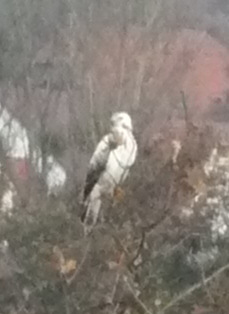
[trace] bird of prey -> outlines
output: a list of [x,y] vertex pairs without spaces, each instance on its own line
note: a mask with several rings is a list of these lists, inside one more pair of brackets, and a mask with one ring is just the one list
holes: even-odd
[[136,159],[137,153],[137,144],[133,134],[133,130],[132,121],[129,115],[125,112],[117,112],[112,115],[110,123],[111,122],[110,132],[101,139],[94,152],[90,161],[83,194],[83,213],[80,220],[84,223],[84,228],[86,235],[90,232],[97,221],[102,201],[102,196],[108,196],[113,197],[117,187],[124,182],[129,173],[129,171]]

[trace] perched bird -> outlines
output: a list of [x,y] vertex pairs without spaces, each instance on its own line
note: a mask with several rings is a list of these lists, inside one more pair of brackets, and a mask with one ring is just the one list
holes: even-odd
[[83,194],[83,212],[81,219],[84,224],[86,234],[91,231],[94,225],[96,224],[101,206],[103,196],[108,196],[113,197],[116,189],[120,184],[122,184],[128,175],[131,167],[135,163],[137,152],[137,144],[132,132],[133,132],[132,120],[126,112],[117,112],[112,115],[111,122],[110,133],[104,136],[97,146],[95,151],[90,161]]

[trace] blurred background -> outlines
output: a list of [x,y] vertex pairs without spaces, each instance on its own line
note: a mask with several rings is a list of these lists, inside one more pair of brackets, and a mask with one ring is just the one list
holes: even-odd
[[[228,145],[229,97],[229,2],[225,0],[114,0],[0,0],[0,125],[1,199],[0,228],[2,263],[0,267],[0,284],[3,289],[0,298],[0,313],[58,314],[93,313],[125,314],[166,313],[216,314],[229,312],[228,283],[228,207],[229,149]],[[139,145],[139,157],[124,188],[126,198],[117,204],[104,204],[105,222],[97,226],[93,237],[83,238],[82,227],[79,221],[79,200],[86,174],[88,162],[100,138],[108,131],[110,115],[119,110],[128,112],[133,119],[135,135]],[[26,142],[26,152],[13,154],[7,147],[15,148],[18,144],[12,144],[12,136]],[[173,161],[173,139],[181,142],[181,151],[174,167]],[[56,175],[47,178],[51,167]],[[12,127],[4,131],[8,123]]]

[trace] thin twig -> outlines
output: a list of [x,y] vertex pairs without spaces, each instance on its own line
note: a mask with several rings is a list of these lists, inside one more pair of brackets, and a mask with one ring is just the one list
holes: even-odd
[[66,281],[68,285],[72,285],[71,284],[79,273],[81,271],[82,267],[84,264],[88,254],[91,243],[91,238],[87,244],[84,254],[84,255],[81,262],[79,266],[74,273],[70,278],[66,278]]
[[115,279],[114,285],[112,291],[110,301],[111,299],[111,304],[113,304],[114,299],[117,289],[118,284],[120,279],[120,270],[118,269]]
[[168,195],[166,202],[164,206],[163,213],[162,215],[157,221],[153,222],[144,228],[147,233],[151,233],[160,223],[166,219],[169,212],[170,212],[170,208],[173,194],[174,194],[174,175],[171,179],[171,183],[169,188]]
[[168,197],[164,208],[162,216],[156,221],[152,223],[145,227],[143,227],[142,232],[141,238],[139,246],[137,250],[137,252],[130,262],[129,264],[130,268],[138,258],[144,245],[146,239],[146,235],[151,233],[160,223],[166,219],[168,214],[170,210],[171,201],[174,190],[174,187],[172,183],[169,190],[169,192]]
[[124,252],[122,252],[119,259],[117,271],[114,284],[111,295],[110,300],[111,298],[111,304],[113,304],[115,296],[117,289],[121,274],[122,270],[123,263],[124,257]]
[[[213,305],[214,303],[214,298],[213,298],[209,289],[206,283],[205,269],[204,271],[203,265],[201,265],[196,259],[196,264],[197,264],[199,269],[202,282],[203,289],[205,290],[208,298]],[[201,251],[203,251],[204,250],[202,240],[200,244],[201,246]]]
[[147,314],[155,314],[147,308],[147,307],[140,299],[136,294],[135,292],[129,283],[127,279],[128,278],[123,278],[124,282],[132,296],[133,296],[135,301],[138,305],[140,308],[142,313]]
[[151,17],[147,22],[146,27],[147,30],[152,27],[156,20],[156,18],[158,15],[159,11],[161,7],[162,1],[158,1],[153,9],[154,9],[153,12],[152,16]]
[[139,257],[144,246],[146,235],[146,233],[143,229],[142,231],[141,239],[137,250],[137,251],[135,255],[131,260],[131,261],[129,262],[130,268],[132,264],[133,266],[135,262],[138,258]]
[[125,52],[127,37],[127,27],[128,29],[127,20],[127,8],[128,2],[123,2],[123,13],[124,17],[123,24],[121,30],[119,53],[120,67],[119,69],[118,67],[118,73],[117,73],[119,76],[118,87],[117,104],[117,108],[120,108],[121,106],[123,90],[123,85],[125,76],[126,58]]
[[90,111],[90,116],[91,124],[92,136],[93,144],[96,145],[97,143],[97,138],[96,131],[95,120],[94,103],[94,97],[93,82],[91,73],[89,73],[88,76],[88,83],[89,93]]
[[114,309],[112,313],[112,314],[116,314],[119,308],[120,304],[118,302]]
[[188,125],[189,121],[188,110],[186,101],[184,91],[181,91],[181,99],[184,111],[184,116],[186,124],[186,128]]
[[134,96],[134,109],[138,109],[140,105],[141,93],[142,89],[142,85],[144,77],[145,71],[145,60],[142,58],[139,62],[139,67],[137,75],[136,86]]
[[121,247],[121,249],[125,254],[128,259],[130,255],[130,254],[127,249],[123,244],[122,242],[117,235],[117,233],[113,224],[110,221],[108,222],[110,226],[114,231],[113,233],[112,231],[112,236],[115,242],[120,249]]
[[66,314],[70,314],[71,313],[69,301],[69,297],[67,291],[66,281],[62,281],[63,291],[65,302],[65,308]]
[[121,107],[122,95],[123,89],[123,85],[125,74],[125,58],[126,57],[122,56],[121,61],[120,73],[119,88],[118,92],[117,107],[119,110]]
[[[160,310],[157,314],[164,314],[169,309],[174,306],[178,303],[183,300],[194,292],[199,289],[203,286],[203,284],[202,279],[200,282],[194,285],[188,289],[184,292],[180,294],[169,302],[164,308]],[[205,285],[211,281],[216,278],[222,273],[226,270],[229,269],[229,264],[226,264],[226,265],[222,267],[216,271],[211,275],[209,277],[205,278]]]

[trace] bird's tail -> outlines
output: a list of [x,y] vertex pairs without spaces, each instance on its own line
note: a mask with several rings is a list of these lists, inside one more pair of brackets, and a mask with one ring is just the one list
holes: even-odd
[[87,205],[86,207],[84,203],[82,204],[81,205],[81,209],[80,218],[82,223],[84,223],[86,218],[87,210]]
[[83,205],[82,208],[81,220],[84,226],[84,228],[85,234],[89,234],[92,230],[95,225],[96,225],[98,218],[100,210],[101,205],[101,201],[100,197],[91,198],[91,196],[87,201],[82,204]]

